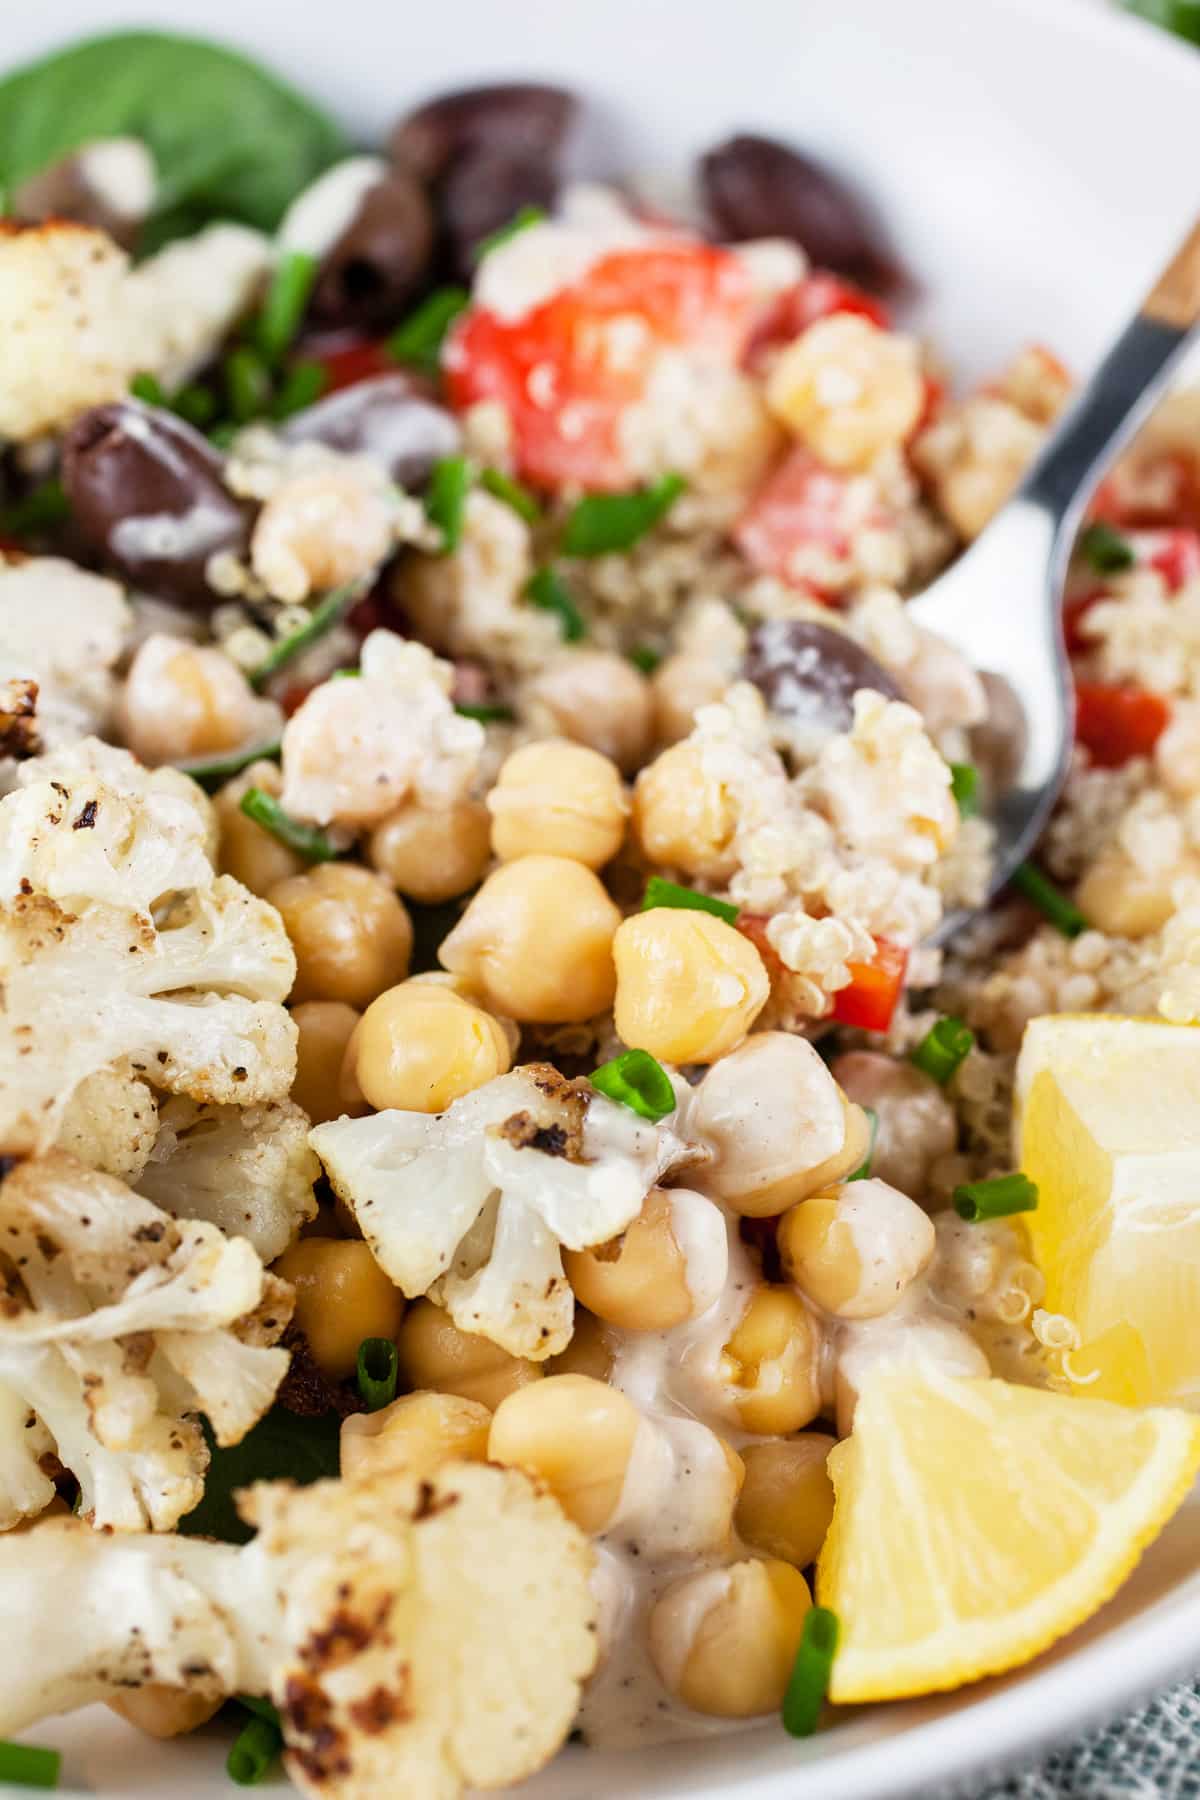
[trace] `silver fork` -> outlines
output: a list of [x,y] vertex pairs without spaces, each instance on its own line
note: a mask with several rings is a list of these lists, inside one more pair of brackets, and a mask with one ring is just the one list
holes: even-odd
[[[1026,858],[1060,790],[1069,757],[1073,727],[1072,689],[1062,636],[1061,605],[1066,566],[1083,509],[1106,465],[1149,413],[1194,337],[1200,316],[1200,220],[1050,436],[1016,492],[952,568],[909,604],[914,619],[961,650],[975,668],[996,674],[1009,686],[1025,714],[1026,734],[1011,785],[998,799],[991,816],[998,832],[990,894],[1002,887]],[[961,911],[946,918],[937,936],[943,939],[972,916]]]

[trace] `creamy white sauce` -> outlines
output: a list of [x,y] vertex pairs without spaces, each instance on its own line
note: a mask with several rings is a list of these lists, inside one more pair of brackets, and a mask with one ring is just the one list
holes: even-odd
[[388,164],[379,157],[363,155],[346,159],[328,170],[300,194],[289,207],[279,228],[277,240],[281,252],[305,253],[319,259],[325,255],[355,218],[367,193],[388,175]]

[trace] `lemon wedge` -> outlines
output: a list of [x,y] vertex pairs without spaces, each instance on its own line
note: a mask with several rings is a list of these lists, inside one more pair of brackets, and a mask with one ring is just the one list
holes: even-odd
[[909,1363],[878,1370],[860,1396],[852,1435],[829,1455],[837,1505],[817,1570],[817,1600],[838,1613],[842,1632],[829,1692],[838,1703],[886,1700],[943,1690],[1026,1662],[1089,1616],[1113,1593],[1185,1495],[1200,1463],[1200,1421],[1181,1411],[1143,1411],[989,1379],[953,1377],[927,1365]]
[[1108,1015],[1057,1015],[1033,1020],[1025,1032],[1017,1073],[1019,1165],[1039,1188],[1038,1209],[1024,1218],[1032,1251],[1047,1280],[1046,1309],[1067,1316],[1079,1332],[1080,1347],[1063,1360],[1063,1372],[1084,1394],[1134,1404],[1200,1404],[1200,1085],[1200,1028]]

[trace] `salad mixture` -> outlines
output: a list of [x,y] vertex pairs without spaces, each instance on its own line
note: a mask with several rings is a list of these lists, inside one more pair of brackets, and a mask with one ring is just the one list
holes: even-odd
[[916,288],[868,206],[804,146],[737,134],[701,156],[686,194],[570,176],[580,96],[519,82],[436,95],[362,153],[312,104],[227,50],[146,32],[79,44],[0,83],[0,1396],[0,1618],[22,1651],[0,1671],[0,1778],[52,1786],[58,1760],[31,1725],[101,1699],[156,1737],[232,1720],[235,1781],[285,1766],[305,1794],[441,1799],[522,1780],[567,1741],[625,1746],[772,1717],[804,1737],[834,1703],[924,1694],[1024,1663],[1102,1604],[1182,1498],[1198,1465],[1200,1241],[1200,407],[1177,396],[1096,494],[1064,600],[1079,739],[1065,793],[1033,863],[977,920],[935,949],[942,920],[989,897],[992,799],[1005,788],[1024,724],[1018,699],[913,622],[905,606],[1001,506],[1071,394],[1065,367],[1035,345],[970,393],[900,321]]

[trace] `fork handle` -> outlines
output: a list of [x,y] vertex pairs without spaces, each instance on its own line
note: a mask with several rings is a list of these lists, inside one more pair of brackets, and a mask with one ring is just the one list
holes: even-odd
[[1144,303],[1074,401],[1032,465],[1018,491],[1020,496],[1050,513],[1061,536],[1074,527],[1101,472],[1153,408],[1200,322],[1200,224],[1199,220],[1156,281]]

